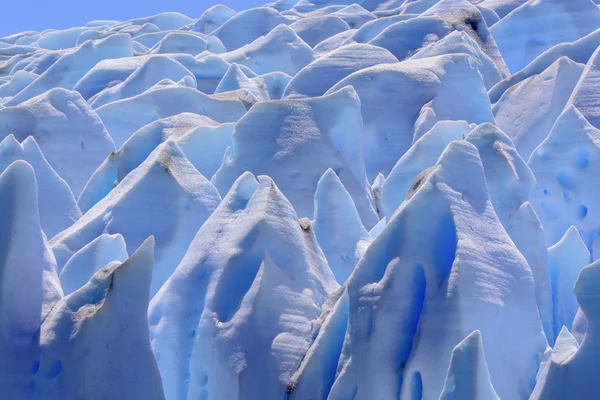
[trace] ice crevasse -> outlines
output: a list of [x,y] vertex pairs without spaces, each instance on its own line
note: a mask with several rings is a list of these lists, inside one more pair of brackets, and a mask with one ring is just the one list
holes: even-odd
[[123,21],[97,20],[66,29],[31,30],[0,37],[0,396],[10,400],[84,399],[231,400],[594,400],[600,398],[597,338],[600,301],[600,8],[595,0],[278,0],[240,11],[221,3],[190,16],[169,12]]

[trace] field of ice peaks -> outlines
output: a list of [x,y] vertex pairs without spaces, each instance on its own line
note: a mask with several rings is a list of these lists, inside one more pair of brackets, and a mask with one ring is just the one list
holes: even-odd
[[172,12],[125,21],[95,21],[65,30],[26,31],[0,39],[0,400],[598,400],[600,393],[600,7],[590,0],[280,0],[264,6],[237,12],[221,4],[192,17]]

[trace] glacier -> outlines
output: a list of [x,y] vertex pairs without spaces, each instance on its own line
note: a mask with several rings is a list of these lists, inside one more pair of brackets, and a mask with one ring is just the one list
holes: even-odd
[[137,18],[125,21],[97,20],[64,29],[31,30],[0,37],[0,323],[0,399],[15,400],[256,400],[597,400],[600,396],[597,335],[600,313],[600,0],[274,0],[262,6],[241,10],[222,3],[189,16],[171,11],[145,17],[142,3]]

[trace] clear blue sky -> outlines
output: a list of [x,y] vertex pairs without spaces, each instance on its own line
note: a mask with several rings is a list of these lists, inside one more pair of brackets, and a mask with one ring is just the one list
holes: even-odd
[[126,20],[134,18],[148,16],[167,11],[178,11],[192,18],[198,18],[204,10],[216,4],[224,4],[237,11],[262,5],[274,0],[0,0],[0,37],[27,30],[41,31],[49,28],[62,29],[83,25],[90,20],[105,19]]

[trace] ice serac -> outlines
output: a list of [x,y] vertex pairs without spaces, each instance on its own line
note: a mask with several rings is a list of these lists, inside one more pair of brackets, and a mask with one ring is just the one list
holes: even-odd
[[[103,90],[120,83],[124,81],[141,66],[142,66],[151,55],[137,55],[139,56],[116,59],[112,59],[104,60],[95,65],[77,84],[74,89],[82,94],[85,99],[89,99]],[[206,94],[212,94],[229,67],[229,63],[216,55],[204,52],[205,56],[196,58],[188,54],[171,54],[168,56],[182,65],[192,73],[196,79],[197,89]],[[246,66],[244,72],[253,74]]]
[[493,124],[485,123],[476,127],[465,139],[471,143],[477,148],[484,168],[489,198],[499,219],[504,226],[508,226],[512,217],[516,213],[523,203],[527,201],[535,183],[535,176],[516,150],[514,144],[506,134]]
[[469,335],[453,349],[448,372],[440,400],[500,400],[491,382],[483,347],[481,334],[479,331],[475,331]]
[[552,245],[558,242],[572,224],[577,228],[588,248],[592,248],[593,241],[600,235],[600,208],[596,206],[599,192],[596,185],[590,185],[597,175],[600,167],[600,130],[591,125],[581,113],[573,106],[569,106],[558,118],[549,135],[532,154],[529,161],[529,166],[536,176],[537,183],[531,194],[530,200],[539,216],[544,228],[547,244]]
[[566,2],[561,0],[529,0],[514,10],[501,20],[490,28],[500,51],[512,74],[519,71],[545,51],[556,45],[565,42],[573,42],[600,28],[600,9],[590,0],[575,0]]
[[590,58],[600,44],[600,30],[596,30],[588,35],[574,42],[562,43],[551,48],[543,53],[524,68],[518,72],[506,78],[494,86],[489,92],[491,102],[496,103],[506,90],[524,80],[533,76],[541,73],[548,68],[561,57],[565,56],[577,63],[587,64]]
[[469,123],[494,122],[488,95],[475,63],[471,57],[463,54],[453,54],[391,64],[383,64],[357,71],[339,82],[329,92],[336,91],[347,85],[353,86],[360,98],[364,128],[363,139],[366,169],[368,178],[372,181],[380,172],[387,175],[399,159],[411,146],[417,122],[421,114],[430,113],[434,121],[449,120],[463,120]]
[[97,272],[113,261],[124,262],[129,257],[128,255],[125,241],[122,235],[118,234],[111,235],[107,234],[102,234],[81,249],[69,259],[60,272],[59,277],[65,295],[71,294],[86,284],[92,277]]
[[136,18],[112,26],[111,29],[118,31],[128,27],[137,25],[142,26],[147,23],[151,23],[157,27],[162,31],[177,30],[192,23],[194,21],[187,16],[177,12],[165,12],[147,17]]
[[353,271],[356,264],[362,256],[372,240],[362,223],[351,196],[346,190],[338,177],[332,169],[328,169],[318,183],[315,194],[315,212],[313,226],[318,242],[326,257],[329,265],[338,283],[343,284]]
[[147,125],[135,132],[129,140],[116,152],[111,153],[90,179],[78,200],[79,208],[85,213],[104,197],[133,170],[143,163],[156,147],[169,140],[176,141],[190,162],[204,177],[212,177],[219,168],[226,150],[232,143],[232,133],[236,124],[232,123],[220,124],[210,118],[190,113],[183,113],[174,116],[158,120]]
[[39,329],[40,355],[31,368],[31,399],[100,398],[123,399],[141,398],[153,400],[164,400],[158,368],[149,343],[147,310],[154,255],[154,241],[149,237],[125,263],[112,263],[96,273],[85,286],[58,302]]
[[504,18],[507,15],[512,11],[526,2],[528,0],[485,0],[477,4],[483,7],[487,8],[493,11],[497,14],[500,19]]
[[75,197],[79,196],[81,191],[92,174],[110,152],[115,150],[113,142],[99,117],[77,92],[59,88],[55,88],[16,106],[12,107],[0,108],[0,137],[4,138],[12,133],[17,140],[22,142],[29,136],[33,136],[52,168],[67,182]]
[[31,366],[36,358],[35,336],[43,320],[55,304],[62,296],[62,291],[56,270],[56,262],[41,230],[37,206],[38,195],[36,179],[33,168],[24,161],[20,160],[10,165],[0,176],[0,206],[3,216],[3,222],[0,228],[1,257],[0,268],[0,339],[0,371],[0,393],[8,398],[18,399],[27,397]]
[[600,345],[598,335],[600,316],[600,262],[596,262],[582,269],[573,290],[581,309],[588,321],[588,330],[580,346],[574,338],[564,328],[558,339],[551,358],[546,365],[546,369],[538,381],[535,390],[531,396],[531,400],[556,400],[569,398],[590,400],[596,398],[600,390],[600,383],[596,374],[592,372],[600,354]]
[[0,84],[0,98],[11,97],[18,93],[34,81],[38,76],[37,74],[21,70],[14,73],[9,80],[5,83]]
[[152,343],[163,379],[167,399],[195,398],[214,399],[254,399],[258,394],[265,399],[280,399],[284,397],[294,374],[313,340],[311,322],[320,317],[322,305],[338,286],[317,243],[312,226],[306,219],[299,220],[292,206],[269,177],[259,177],[258,183],[251,173],[244,173],[235,183],[223,201],[199,231],[180,265],[152,301],[149,314]]
[[235,11],[225,5],[219,4],[206,10],[194,24],[191,30],[205,34],[209,34],[222,25],[235,15]]
[[486,89],[490,89],[504,77],[498,69],[491,58],[486,54],[475,40],[464,31],[454,31],[442,39],[418,51],[410,59],[418,59],[447,54],[456,54],[461,53],[470,55],[475,60],[478,70],[482,76]]
[[363,43],[369,42],[370,40],[374,38],[385,29],[391,25],[397,22],[403,21],[415,17],[415,15],[394,15],[387,17],[381,17],[374,20],[366,23],[358,29],[348,41],[348,42]]
[[196,80],[193,74],[185,67],[175,60],[167,56],[159,55],[149,57],[130,75],[122,82],[108,88],[93,96],[88,100],[91,106],[95,109],[111,102],[133,97],[140,94],[149,89],[159,82],[164,79],[170,79],[176,82],[186,78],[192,80],[194,89],[196,86]]
[[514,144],[502,131],[492,124],[486,123],[475,128],[465,139],[477,147],[484,168],[489,198],[501,223],[531,268],[534,280],[537,303],[545,333],[551,344],[557,332],[552,327],[552,302],[549,265],[543,229],[536,214],[528,200],[535,183],[535,178],[532,172],[516,150]]
[[442,18],[446,23],[451,25],[453,30],[463,31],[467,34],[480,46],[482,50],[493,62],[502,76],[508,76],[510,73],[502,54],[499,50],[494,37],[488,28],[487,24],[480,10],[468,0],[433,0],[433,5],[420,15],[425,16],[436,16]]
[[600,78],[600,48],[596,50],[587,63],[580,80],[574,90],[569,100],[569,104],[575,106],[588,121],[595,127],[600,129],[600,102],[596,95],[598,89]]
[[99,62],[105,59],[110,59],[133,56],[131,36],[124,34],[116,34],[97,41],[89,41],[85,43],[72,52],[67,53],[61,57],[50,67],[28,86],[4,104],[10,106],[16,105],[42,94],[50,89],[57,88],[72,89],[83,76],[95,65]]
[[284,24],[280,24],[265,35],[258,38],[254,41],[242,47],[232,51],[217,55],[222,59],[230,63],[236,63],[247,67],[257,74],[264,74],[279,71],[292,76],[314,60],[315,58],[313,51],[292,29]]
[[382,199],[383,187],[385,183],[385,179],[384,175],[380,173],[375,179],[371,187],[375,201],[377,213],[381,221],[385,214],[382,203]]
[[[452,349],[470,333],[478,329],[486,339],[483,343],[492,383],[500,398],[524,398],[531,392],[540,357],[547,345],[540,322],[531,270],[502,227],[488,198],[483,166],[476,148],[468,142],[456,141],[448,146],[427,177],[420,184],[411,198],[404,203],[367,250],[347,283],[350,305],[348,332],[336,379],[329,399],[393,399],[422,391],[422,399],[437,399],[442,391]],[[485,255],[477,250],[486,247]]]
[[572,334],[579,344],[582,343],[584,338],[587,331],[588,323],[587,319],[585,315],[580,308],[579,308],[575,316],[572,327],[571,332]]
[[347,328],[349,306],[347,290],[342,287],[331,295],[322,308],[321,316],[313,324],[313,330],[315,338],[302,362],[292,378],[291,383],[288,387],[288,396],[289,400],[302,399],[326,399],[328,395],[335,378],[337,367],[344,341]]
[[332,36],[352,28],[342,19],[332,14],[323,16],[303,18],[291,24],[290,28],[294,30],[298,35],[303,40],[312,48],[324,40]]
[[242,11],[236,14],[226,21],[219,27],[213,31],[210,35],[219,38],[228,51],[232,51],[252,42],[262,36],[266,35],[270,32],[277,26],[281,24],[290,25],[294,20],[281,14],[273,9],[265,7],[259,7]]
[[352,44],[347,42],[349,40],[351,41],[352,36],[358,31],[355,29],[351,29],[330,37],[324,40],[313,48],[314,53],[317,58],[321,57],[347,44]]
[[564,325],[570,330],[579,307],[577,300],[573,292],[573,288],[582,268],[590,263],[590,253],[575,227],[571,227],[560,241],[549,249],[550,273],[552,285],[553,301],[553,312],[554,328],[556,335]]
[[544,71],[518,83],[505,92],[493,106],[493,110],[497,126],[505,132],[513,141],[522,158],[528,160],[534,150],[549,134],[557,118],[561,114],[581,76],[584,66],[574,62],[567,57],[561,57]]
[[156,261],[150,293],[154,294],[170,276],[183,256],[196,232],[216,208],[221,199],[215,188],[191,165],[175,142],[169,140],[155,149],[142,164],[130,173],[105,197],[87,212],[73,225],[53,238],[50,244],[57,258],[59,266],[63,266],[70,257],[94,239],[104,233],[113,234],[120,233],[126,241],[128,251],[131,252],[152,234],[156,241]]
[[464,139],[471,130],[470,126],[464,121],[440,121],[435,124],[433,128],[416,141],[410,148],[398,161],[391,171],[381,189],[382,206],[385,216],[391,217],[398,208],[411,192],[411,188],[416,188],[427,175],[426,170],[435,165],[439,157],[450,142]]
[[525,201],[516,212],[512,214],[508,223],[505,228],[510,237],[513,241],[517,248],[525,258],[531,269],[534,280],[536,295],[536,299],[540,316],[546,337],[550,345],[552,345],[556,336],[553,324],[553,308],[552,289],[550,272],[549,257],[542,225],[531,203]]
[[225,52],[225,48],[218,38],[212,37],[205,40],[204,36],[193,32],[179,32],[170,32],[155,45],[149,52],[156,54],[187,54],[195,56],[206,50],[216,53],[220,53]]
[[414,54],[420,49],[424,48],[451,33],[453,29],[452,25],[438,16],[420,16],[406,20],[402,20],[392,24],[383,30],[376,36],[367,43],[387,49],[399,60],[404,60]]
[[146,125],[159,119],[170,117],[181,113],[188,112],[206,116],[218,122],[235,122],[245,114],[246,110],[242,102],[238,100],[220,99],[213,98],[193,88],[175,85],[162,86],[158,85],[139,95],[104,105],[97,110],[98,116],[101,118],[117,147],[121,147],[136,131]]
[[0,144],[0,171],[4,170],[16,160],[23,160],[32,166],[35,172],[38,189],[38,203],[40,222],[43,231],[49,238],[73,224],[81,215],[73,195],[67,183],[57,174],[44,157],[37,143],[33,137],[29,137],[20,144],[12,134],[4,138]]
[[314,194],[318,181],[327,169],[332,168],[352,197],[364,225],[369,230],[378,220],[371,191],[365,174],[361,144],[362,122],[360,109],[361,103],[355,91],[348,86],[330,94],[316,98],[262,102],[255,105],[237,124],[233,134],[233,147],[226,153],[221,167],[212,180],[221,194],[225,194],[240,175],[246,171],[259,175],[263,174],[271,176],[281,190],[294,206],[300,217],[312,217],[314,212]]
[[335,84],[349,75],[359,70],[380,64],[393,63],[398,61],[390,52],[382,48],[368,44],[354,44],[345,46],[333,51],[314,61],[305,67],[294,76],[286,88],[283,97],[298,96],[314,97],[321,96]]
[[232,63],[230,67],[217,87],[214,94],[224,93],[241,89],[248,90],[251,94],[253,96],[260,101],[270,100],[270,95],[266,92],[265,87],[260,87],[258,83],[252,80],[246,76],[238,64]]

